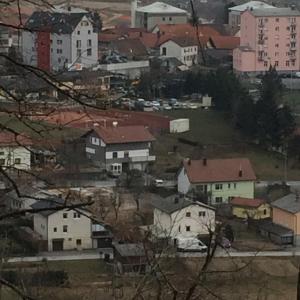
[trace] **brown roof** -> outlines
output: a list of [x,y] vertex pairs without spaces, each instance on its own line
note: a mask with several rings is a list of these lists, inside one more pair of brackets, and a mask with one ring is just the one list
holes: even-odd
[[238,197],[236,197],[232,199],[230,203],[233,205],[237,206],[246,207],[251,207],[256,208],[266,203],[266,201],[262,199],[254,199]]
[[11,132],[3,131],[1,132],[0,133],[0,147],[11,146],[28,146],[32,145],[32,141],[29,137],[22,133],[18,134],[15,134]]
[[243,158],[236,158],[232,159],[206,159],[206,166],[203,160],[185,160],[183,164],[190,182],[193,183],[224,182],[233,181],[252,181],[256,180],[256,177],[250,162],[249,159]]
[[134,56],[138,57],[147,56],[148,54],[146,47],[143,44],[139,39],[122,39],[120,40],[116,40],[111,43],[113,48],[113,49],[117,50],[120,54],[128,56]]
[[240,43],[240,39],[239,37],[229,36],[211,36],[210,39],[210,41],[215,48],[218,49],[234,49],[238,47]]
[[172,37],[167,40],[164,42],[162,44],[169,41],[172,41],[181,47],[185,47],[196,46],[198,45],[198,42],[196,38],[183,36],[178,36],[180,37]]
[[155,139],[151,133],[145,127],[141,126],[121,126],[117,127],[106,127],[108,128],[100,127],[93,130],[100,136],[106,144],[134,143],[137,142],[147,142],[154,141]]

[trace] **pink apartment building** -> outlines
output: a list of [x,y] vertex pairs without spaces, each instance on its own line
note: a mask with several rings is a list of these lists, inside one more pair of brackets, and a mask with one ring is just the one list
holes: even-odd
[[300,12],[294,8],[263,8],[261,9],[249,9],[241,14],[240,41],[240,47],[233,50],[233,67],[236,72],[262,72],[267,71],[270,65],[275,66],[278,71],[287,72],[300,71]]

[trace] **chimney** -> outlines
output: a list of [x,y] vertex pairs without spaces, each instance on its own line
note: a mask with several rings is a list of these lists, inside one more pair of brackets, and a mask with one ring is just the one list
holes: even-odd
[[174,199],[174,203],[177,204],[179,203],[179,199],[177,195]]
[[205,158],[203,158],[203,166],[206,166],[207,164],[207,159]]
[[239,173],[239,177],[242,177],[243,175],[242,166],[240,165]]

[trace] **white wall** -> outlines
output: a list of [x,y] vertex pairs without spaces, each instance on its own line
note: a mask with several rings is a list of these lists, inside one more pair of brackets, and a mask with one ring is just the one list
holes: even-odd
[[[142,149],[140,150],[131,150],[127,151],[129,155],[129,158],[134,157],[142,157],[149,156],[149,149]],[[126,151],[114,151],[110,152],[106,152],[106,159],[112,159],[113,157],[113,153],[116,152],[118,153],[117,158],[124,158],[124,152]]]
[[[185,62],[182,62],[181,47],[174,42],[170,40],[164,43],[160,46],[160,54],[161,56],[170,57],[174,57],[176,58],[183,63]],[[164,56],[163,53],[163,48],[166,48],[166,53]]]
[[[72,59],[72,63],[79,62],[88,67],[89,66],[96,65],[98,62],[98,33],[93,31],[93,27],[91,21],[85,16],[84,16],[72,33],[71,38]],[[82,49],[81,50],[81,55],[79,58],[77,55],[77,49]],[[77,48],[77,40],[81,40],[81,47]],[[92,50],[92,55],[88,56],[87,48]],[[93,42],[91,47],[88,46],[88,42],[89,38]],[[88,22],[89,25],[82,25],[82,22]],[[79,30],[80,34],[77,34]]]
[[[177,211],[170,215],[163,212],[158,209],[154,209],[154,219],[153,234],[160,237],[171,238],[175,238],[179,236],[184,237],[194,237],[199,234],[204,235],[208,234],[210,230],[214,231],[215,227],[215,214],[214,210],[203,207],[195,204]],[[199,216],[199,212],[204,212],[206,216]],[[190,231],[187,231],[187,226],[190,226]],[[188,213],[190,213],[190,217],[185,216]]]
[[179,133],[189,131],[190,127],[189,126],[189,119],[178,119],[174,120],[171,120],[170,123],[170,132],[173,133]]
[[36,66],[37,66],[37,50],[35,46],[36,40],[36,33],[32,33],[28,31],[22,31],[22,55],[24,63],[29,65]]
[[48,238],[48,226],[47,217],[44,217],[43,215],[36,213],[38,214],[34,214],[33,223],[34,221],[34,231],[35,231],[41,235],[43,240],[47,240]]
[[[31,155],[30,150],[20,146],[15,146],[17,147],[0,147],[0,160],[5,160],[3,165],[1,166],[6,166],[13,167],[17,169],[20,169],[27,170],[31,168]],[[21,162],[22,163],[16,165],[15,160],[20,158]]]
[[[51,34],[50,40],[51,38],[52,42],[50,45],[50,64],[52,68],[57,69],[63,69],[66,64],[71,63],[72,58],[71,51],[71,35],[69,34]],[[62,53],[57,53],[58,48],[62,50]],[[62,44],[58,44],[57,42],[58,40],[62,40]]]
[[[81,215],[80,218],[74,218],[73,213],[74,215],[75,211],[62,210],[52,214],[48,218],[48,250],[52,252],[52,239],[64,239],[64,250],[79,249],[87,249],[92,248],[91,229],[91,221],[88,217]],[[76,247],[76,239],[81,239],[81,247]],[[64,224],[68,226],[68,231],[63,233],[63,228]],[[63,218],[63,213],[67,213],[67,218]],[[57,228],[57,232],[53,232],[55,227]],[[88,212],[83,212],[86,214]]]

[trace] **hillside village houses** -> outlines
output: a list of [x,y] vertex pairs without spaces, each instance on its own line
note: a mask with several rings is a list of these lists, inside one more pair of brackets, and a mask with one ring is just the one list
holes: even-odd
[[240,46],[233,51],[233,68],[238,73],[244,73],[255,74],[267,71],[271,65],[276,67],[276,70],[280,72],[291,72],[299,71],[300,67],[299,54],[298,46],[300,42],[300,37],[297,25],[300,21],[300,12],[293,7],[289,8],[274,8],[248,9],[241,14],[240,39]]
[[187,197],[182,195],[173,195],[163,199],[156,199],[153,203],[154,210],[153,213],[153,224],[151,227],[152,234],[156,237],[170,240],[176,243],[176,239],[179,237],[195,237],[200,236],[204,237],[208,235],[210,231],[215,231],[215,209],[201,202],[194,201]]
[[201,160],[195,160],[187,159],[183,161],[183,165],[177,177],[178,183],[178,192],[184,194],[191,192],[194,193],[199,193],[207,198],[208,204],[215,204],[228,203],[234,197],[254,198],[254,186],[256,177],[251,164],[249,160],[244,158],[224,159],[207,159],[205,158]]
[[143,171],[145,171],[149,163],[155,161],[155,156],[150,154],[152,145],[155,139],[149,131],[144,126],[119,126],[115,124],[111,127],[99,127],[90,131],[86,134],[84,136],[86,140],[86,147],[85,149],[87,157],[96,165],[105,170],[106,170],[114,175],[119,175],[127,170],[136,169]]
[[48,71],[57,71],[79,63],[86,68],[98,64],[98,33],[101,28],[101,21],[99,15],[80,9],[70,7],[66,10],[38,11],[34,12],[27,21],[25,25],[28,31],[22,31],[22,56],[25,63],[42,69]]

